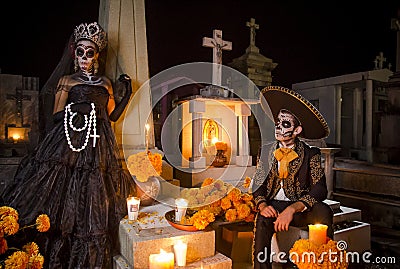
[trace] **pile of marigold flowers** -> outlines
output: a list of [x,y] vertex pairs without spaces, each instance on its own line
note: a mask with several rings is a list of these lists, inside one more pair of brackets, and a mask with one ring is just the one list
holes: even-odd
[[[243,192],[238,188],[219,179],[206,178],[203,182],[200,188],[191,188],[182,190],[181,195],[184,198],[188,200],[189,206],[188,207],[198,211],[190,218],[190,222],[199,230],[204,229],[210,223],[214,221],[216,217],[220,217],[224,221],[230,222],[239,221],[253,222],[255,217],[256,211],[255,203],[252,195],[248,192]],[[249,179],[250,178],[245,178],[245,184]]]
[[140,152],[129,156],[127,160],[127,167],[130,173],[135,176],[138,181],[142,182],[146,182],[150,176],[159,176],[162,171],[162,155],[158,153],[153,153],[149,151],[147,152]]
[[344,269],[348,268],[348,263],[346,259],[346,250],[340,250],[337,246],[337,241],[330,240],[325,244],[319,246],[315,244],[307,239],[300,239],[295,242],[293,246],[289,252],[289,257],[292,262],[296,264],[299,269]]
[[39,246],[34,242],[30,242],[24,245],[20,249],[8,246],[7,237],[15,235],[19,231],[28,228],[36,227],[39,232],[45,232],[49,230],[50,226],[50,218],[45,214],[39,215],[36,220],[35,224],[30,225],[20,228],[18,221],[19,216],[17,212],[13,207],[3,206],[0,209],[0,269],[39,269],[43,268],[44,258],[39,252]]

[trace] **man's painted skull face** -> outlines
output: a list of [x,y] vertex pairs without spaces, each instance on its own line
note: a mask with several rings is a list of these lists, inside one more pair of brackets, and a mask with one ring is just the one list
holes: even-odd
[[93,71],[93,64],[96,59],[97,61],[98,54],[96,46],[94,43],[88,40],[80,40],[77,44],[75,51],[75,55],[78,61],[79,67],[82,71],[87,72],[89,73]]
[[296,135],[294,131],[297,126],[298,126],[296,118],[291,114],[287,112],[281,111],[278,115],[277,121],[275,124],[275,138],[280,141],[286,140],[290,139],[295,138]]

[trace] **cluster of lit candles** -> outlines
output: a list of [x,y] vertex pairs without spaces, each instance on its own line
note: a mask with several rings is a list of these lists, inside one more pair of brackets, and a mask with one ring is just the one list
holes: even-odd
[[150,254],[149,259],[149,269],[174,269],[175,261],[177,266],[186,266],[187,245],[188,244],[180,240],[173,246],[174,252],[175,253],[169,252],[167,252],[162,249],[160,249],[160,253],[158,254]]
[[[170,252],[160,249],[160,253],[156,254],[151,254],[149,257],[149,269],[174,269],[175,261],[177,266],[186,266],[187,247],[187,243],[183,242],[182,240],[178,240],[173,246],[174,253]],[[136,197],[127,197],[128,219],[130,221],[136,221],[138,217],[140,202],[140,198]],[[179,220],[185,216],[188,203],[187,199],[180,198],[175,199],[175,219]]]

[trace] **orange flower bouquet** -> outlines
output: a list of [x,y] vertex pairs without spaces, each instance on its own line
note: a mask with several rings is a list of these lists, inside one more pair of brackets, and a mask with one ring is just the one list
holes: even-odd
[[215,145],[216,150],[220,150],[225,151],[227,150],[227,143],[219,141],[220,142],[216,142]]
[[[226,183],[219,179],[216,180],[209,177],[204,180],[200,188],[196,188],[184,189],[181,194],[181,196],[189,201],[189,207],[202,213],[198,215],[199,223],[199,227],[203,229],[210,223],[214,221],[217,216],[228,222],[241,221],[251,222],[254,221],[256,211],[255,204],[253,197],[250,193],[244,192],[230,184]],[[207,214],[208,218],[203,216]]]
[[346,251],[338,248],[336,241],[330,240],[325,244],[319,246],[315,244],[307,239],[300,239],[295,242],[293,246],[289,252],[289,257],[292,262],[296,264],[299,269],[344,269],[348,268],[348,263],[346,260]]
[[44,257],[40,254],[38,245],[34,242],[30,242],[26,244],[20,249],[8,246],[6,237],[14,235],[19,231],[28,228],[35,227],[40,232],[45,232],[49,230],[50,226],[50,219],[46,214],[42,214],[37,217],[35,224],[25,226],[20,228],[18,221],[19,216],[17,212],[13,207],[3,206],[0,209],[0,268],[4,268],[32,269],[40,269],[43,267]]
[[130,173],[135,176],[138,181],[142,182],[146,182],[150,176],[159,176],[162,171],[162,155],[158,153],[153,153],[149,151],[147,152],[140,152],[129,156],[127,160],[127,167]]

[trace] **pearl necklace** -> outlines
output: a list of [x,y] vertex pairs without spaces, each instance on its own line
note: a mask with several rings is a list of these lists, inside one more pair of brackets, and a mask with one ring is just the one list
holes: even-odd
[[[64,129],[68,144],[71,150],[75,152],[79,152],[86,148],[88,143],[89,137],[93,137],[93,148],[96,144],[96,139],[99,137],[96,132],[96,114],[95,107],[94,103],[91,103],[92,110],[89,115],[84,115],[85,124],[79,128],[73,125],[73,119],[77,114],[77,112],[71,112],[71,106],[75,103],[70,103],[65,107],[64,124]],[[68,127],[70,127],[73,131],[77,132],[81,132],[87,129],[85,140],[83,145],[79,148],[75,148],[72,144],[69,133]],[[90,134],[93,126],[93,135]]]

